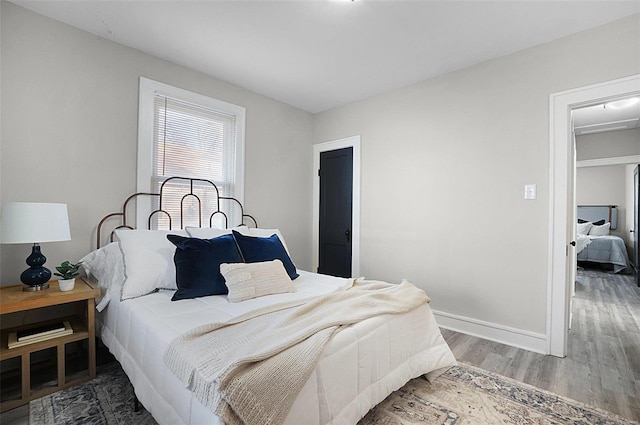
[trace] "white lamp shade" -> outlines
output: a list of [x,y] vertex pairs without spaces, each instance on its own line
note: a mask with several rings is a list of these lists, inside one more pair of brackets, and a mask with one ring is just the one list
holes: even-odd
[[38,203],[10,202],[4,204],[0,218],[0,243],[7,244],[52,242],[57,241],[66,241],[71,239],[70,234],[67,205],[55,203]]

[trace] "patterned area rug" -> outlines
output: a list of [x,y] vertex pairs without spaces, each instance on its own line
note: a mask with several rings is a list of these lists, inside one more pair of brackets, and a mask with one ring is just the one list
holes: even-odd
[[[502,424],[537,425],[574,424],[629,425],[637,423],[604,411],[475,367],[462,364],[450,369],[432,383],[421,377],[411,381],[388,397],[365,416],[358,425],[483,425]],[[98,368],[98,377],[92,381],[30,402],[30,425],[78,425],[82,424],[101,425],[152,425],[156,423],[148,412],[142,408],[138,413],[133,413],[133,393],[131,385],[118,363],[114,362]]]
[[469,365],[462,364],[451,368],[431,384],[422,377],[414,379],[388,397],[371,411],[360,421],[359,425],[405,425],[424,424],[435,425],[474,424],[544,425],[567,424],[629,425],[637,423],[613,414],[503,376],[491,373]]
[[152,425],[157,424],[150,414],[140,405],[140,412],[134,412],[134,397],[133,388],[118,362],[112,362],[98,367],[96,379],[68,389],[62,390],[47,396],[31,401],[29,405],[29,425],[113,425]]

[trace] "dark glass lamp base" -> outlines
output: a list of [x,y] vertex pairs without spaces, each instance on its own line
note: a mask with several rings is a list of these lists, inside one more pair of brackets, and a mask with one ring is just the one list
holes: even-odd
[[22,289],[25,291],[37,291],[46,289],[50,286],[47,282],[51,279],[51,271],[43,266],[46,261],[46,257],[41,253],[39,244],[34,244],[31,255],[27,258],[26,262],[30,267],[21,274],[20,279],[26,286]]

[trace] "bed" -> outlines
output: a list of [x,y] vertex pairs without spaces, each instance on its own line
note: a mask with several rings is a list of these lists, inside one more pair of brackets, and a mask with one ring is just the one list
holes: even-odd
[[[169,288],[171,272],[180,280],[180,265],[172,270],[166,256],[180,249],[164,243],[167,234],[174,234],[173,238],[200,243],[212,234],[229,235],[229,230],[208,228],[204,226],[162,231],[140,230],[123,230],[134,228],[127,221],[127,209],[139,195],[127,199],[121,212],[110,214],[101,221],[98,231],[98,249],[83,259],[89,275],[96,277],[104,295],[98,304],[98,332],[102,340],[122,366],[134,386],[136,397],[160,424],[221,424],[226,422],[214,412],[210,404],[196,393],[167,366],[166,353],[184,335],[213,323],[225,323],[267,309],[287,304],[304,307],[316,300],[350,291],[355,280],[322,275],[294,269],[298,277],[292,281],[295,288],[292,292],[276,292],[231,303],[237,292],[230,286],[228,295],[206,295],[172,301],[184,288]],[[409,380],[422,375],[432,380],[456,362],[440,332],[428,303],[424,302],[405,312],[373,315],[361,321],[338,327],[321,351],[308,377],[304,380],[280,422],[291,425],[310,424],[354,424],[373,407]],[[285,241],[278,229],[260,229],[253,217],[246,215],[236,199],[221,197],[218,192],[212,213],[206,213],[211,223],[216,216],[223,216],[225,223],[229,220],[220,206],[220,201],[228,201],[239,207],[240,220],[246,219],[256,227],[234,227],[233,238],[242,233],[257,239],[281,240],[284,250],[288,252]],[[114,218],[122,220],[103,247],[104,224]],[[159,200],[160,207],[150,213],[149,223],[154,215],[167,215],[162,205],[162,187],[159,194],[149,194]],[[180,200],[182,211],[184,200],[196,196],[193,192],[194,182],[189,179],[187,197]],[[136,278],[139,284],[136,291],[128,287]],[[215,186],[210,182],[197,180],[196,184],[203,184]],[[393,288],[411,284],[403,283]]]
[[595,263],[610,266],[614,273],[629,271],[629,261],[626,246],[623,239],[618,236],[612,235],[608,231],[617,229],[617,207],[610,205],[577,206],[578,227],[577,232],[577,260],[582,266],[586,263]]

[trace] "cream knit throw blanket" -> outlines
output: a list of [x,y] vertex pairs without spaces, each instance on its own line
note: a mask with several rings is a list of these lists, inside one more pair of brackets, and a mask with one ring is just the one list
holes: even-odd
[[172,341],[164,356],[165,363],[187,387],[191,389],[202,403],[209,407],[229,425],[278,424],[283,423],[297,395],[313,371],[326,344],[339,327],[352,324],[377,315],[405,313],[429,301],[426,293],[407,282],[396,285],[380,282],[358,280],[348,289],[309,299],[269,306],[233,319],[229,322],[206,325],[196,328]]

